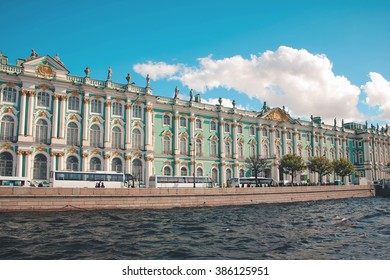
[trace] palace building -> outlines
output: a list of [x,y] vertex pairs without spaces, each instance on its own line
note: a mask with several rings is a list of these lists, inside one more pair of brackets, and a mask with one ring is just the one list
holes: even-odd
[[[358,182],[360,177],[370,180],[390,177],[381,170],[390,160],[390,130],[357,123],[337,123],[336,118],[333,125],[324,124],[319,116],[307,121],[292,118],[284,108],[269,108],[266,104],[257,112],[238,109],[233,101],[232,108],[223,107],[221,103],[213,105],[202,103],[200,95],[190,92],[190,100],[179,100],[177,87],[173,99],[154,95],[147,75],[145,86],[140,86],[131,81],[130,73],[125,77],[127,82],[120,85],[111,81],[111,68],[105,81],[91,79],[90,68],[86,67],[84,77],[72,76],[58,56],[40,56],[33,50],[27,59],[18,59],[15,65],[9,65],[7,57],[0,53],[0,176],[25,176],[36,182],[48,182],[51,170],[114,171],[132,173],[140,186],[147,186],[151,175],[169,175],[182,176],[186,175],[209,176],[220,186],[225,186],[227,178],[250,176],[250,170],[245,163],[245,159],[256,154],[269,159],[270,164],[264,175],[278,181],[291,179],[280,170],[279,161],[284,154],[295,153],[307,161],[314,156],[325,156],[331,159],[348,158],[355,166],[355,173],[347,179],[351,182]],[[306,170],[295,178],[296,182],[318,182],[318,176]],[[337,179],[333,174],[326,177],[327,182]]]

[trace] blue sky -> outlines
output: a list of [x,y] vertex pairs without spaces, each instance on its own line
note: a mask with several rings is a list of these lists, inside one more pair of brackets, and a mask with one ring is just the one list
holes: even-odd
[[150,72],[154,94],[161,96],[173,96],[175,85],[179,86],[183,98],[187,98],[190,88],[202,94],[203,101],[212,103],[220,96],[228,106],[233,99],[243,108],[259,111],[264,100],[271,106],[286,106],[292,116],[306,118],[313,114],[321,116],[329,123],[334,118],[384,124],[390,119],[390,69],[388,65],[390,58],[390,2],[373,0],[367,1],[229,1],[154,1],[43,1],[0,1],[3,37],[0,41],[0,49],[13,65],[17,58],[27,58],[33,48],[40,55],[48,54],[52,56],[58,53],[72,75],[83,76],[85,67],[90,66],[92,78],[106,80],[108,66],[112,67],[114,82],[126,83],[125,77],[129,71],[135,84],[145,85],[144,76]]

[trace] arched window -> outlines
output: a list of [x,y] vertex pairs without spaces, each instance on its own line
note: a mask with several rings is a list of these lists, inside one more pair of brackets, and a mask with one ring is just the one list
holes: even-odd
[[180,139],[180,145],[179,147],[181,156],[182,155],[186,155],[187,153],[187,139],[183,137],[181,138]]
[[14,133],[14,129],[15,125],[14,124],[14,120],[11,116],[7,115],[5,117],[4,115],[1,121],[0,134],[0,140],[6,140],[10,141],[13,140]]
[[137,149],[141,149],[142,147],[141,132],[138,128],[134,128],[132,132],[132,147]]
[[113,158],[111,164],[111,170],[117,172],[123,172],[123,164],[121,159],[117,157],[115,158]]
[[213,168],[211,172],[211,176],[214,183],[219,183],[218,174],[218,170],[215,168]]
[[196,148],[195,146],[196,152],[196,156],[203,156],[202,146],[202,142],[201,139],[196,139]]
[[229,123],[225,123],[224,127],[224,131],[228,133],[229,131],[230,133],[230,124]]
[[141,119],[142,117],[142,110],[141,106],[137,105],[134,105],[132,109],[133,114],[133,118],[137,118]]
[[48,177],[48,164],[46,156],[42,154],[39,154],[34,157],[33,177],[33,179],[44,180],[46,180]]
[[112,106],[113,114],[114,115],[119,116],[123,116],[123,105],[121,103],[117,102],[113,102]]
[[278,158],[281,158],[282,154],[281,152],[281,148],[282,147],[278,146],[276,147],[276,151]]
[[102,146],[101,143],[101,132],[100,128],[97,124],[93,124],[90,129],[90,145],[93,147],[98,147]]
[[244,169],[240,169],[239,172],[239,177],[245,177],[245,173]]
[[187,169],[186,167],[181,167],[181,176],[188,176]]
[[230,179],[231,177],[232,179],[232,172],[230,168],[227,168],[226,171],[226,180]]
[[91,113],[99,113],[99,115],[102,111],[102,102],[100,100],[96,99],[92,99],[91,102]]
[[200,119],[196,119],[196,129],[202,129],[202,121]]
[[101,161],[100,159],[96,157],[92,157],[90,160],[90,171],[100,171],[102,170],[102,166]]
[[114,126],[112,129],[112,147],[117,149],[122,148],[122,131],[118,126]]
[[226,157],[231,157],[232,153],[231,152],[231,146],[230,142],[225,142],[225,151]]
[[67,127],[67,145],[70,145],[75,146],[79,145],[79,130],[77,124],[73,122],[70,122]]
[[211,141],[210,154],[210,156],[215,157],[218,155],[217,144],[217,142],[215,141]]
[[238,133],[241,134],[243,133],[243,129],[241,124],[240,123],[237,127]]
[[79,111],[80,109],[80,98],[77,96],[70,96],[68,99],[68,110],[72,110]]
[[268,131],[264,126],[262,129],[262,136],[268,136]]
[[2,91],[2,101],[5,102],[15,103],[16,101],[17,90],[15,88],[9,87],[4,87]]
[[289,145],[289,147],[287,147],[287,154],[292,154],[292,149]]
[[79,171],[79,162],[77,157],[75,156],[69,156],[66,161],[66,170],[73,171]]
[[166,125],[170,126],[171,122],[171,119],[169,115],[164,115],[163,118],[163,124]]
[[275,132],[275,136],[276,138],[280,138],[280,131],[276,129]]
[[197,168],[196,176],[199,177],[203,176],[203,169],[200,167]]
[[269,157],[269,150],[268,145],[264,144],[263,147],[263,154],[267,157]]
[[250,146],[250,157],[255,157],[256,155],[256,145],[253,143],[251,143]]
[[135,181],[143,182],[143,175],[142,163],[140,159],[134,159],[132,164],[132,168],[133,174]]
[[250,126],[250,134],[251,136],[255,135],[255,130],[254,126]]
[[163,139],[163,153],[166,154],[170,154],[172,153],[171,148],[171,138],[168,136],[164,136]]
[[187,122],[185,117],[180,117],[180,127],[184,128],[187,127]]
[[292,135],[290,131],[287,131],[287,139],[290,140],[292,139]]
[[360,151],[358,153],[358,160],[359,164],[362,164],[363,162],[363,153],[364,152]]
[[37,97],[37,106],[42,107],[49,107],[50,101],[50,97],[48,93],[44,92],[38,92]]
[[217,126],[215,121],[211,121],[210,124],[210,130],[212,131],[216,131],[216,126]]
[[13,157],[11,153],[7,152],[4,152],[0,154],[0,176],[12,176],[13,168]]
[[171,176],[171,168],[169,166],[165,166],[163,170],[163,175],[166,176]]
[[48,144],[48,139],[49,133],[48,129],[49,129],[47,121],[43,119],[39,119],[36,124],[36,130],[35,141],[39,143]]
[[243,143],[238,143],[238,157],[241,159],[245,158],[244,157],[244,147]]

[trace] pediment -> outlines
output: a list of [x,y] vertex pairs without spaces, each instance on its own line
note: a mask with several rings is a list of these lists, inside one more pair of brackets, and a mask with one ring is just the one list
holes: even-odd
[[283,110],[279,108],[273,108],[262,115],[261,118],[263,118],[269,120],[273,120],[279,122],[288,122],[292,121],[292,118]]
[[70,73],[66,68],[64,64],[60,61],[58,57],[54,58],[47,55],[43,56],[35,57],[29,57],[22,65],[26,74],[34,75],[45,78],[49,79],[60,76],[64,76]]

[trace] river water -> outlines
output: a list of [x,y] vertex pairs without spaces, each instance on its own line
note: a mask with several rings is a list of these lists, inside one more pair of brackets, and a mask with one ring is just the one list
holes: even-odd
[[390,200],[385,198],[372,197],[337,200],[284,204],[194,208],[188,208],[161,210],[112,210],[96,211],[0,213],[0,259],[183,259],[247,259],[286,260],[299,259],[307,260],[318,259],[390,259]]

